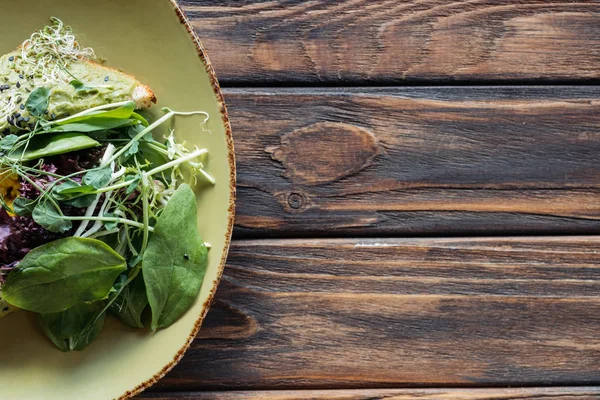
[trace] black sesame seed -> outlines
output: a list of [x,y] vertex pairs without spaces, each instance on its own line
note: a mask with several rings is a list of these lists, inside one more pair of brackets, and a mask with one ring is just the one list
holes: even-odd
[[190,258],[188,254],[184,254],[184,258],[185,260],[189,260]]
[[23,74],[19,74],[19,78],[22,79],[24,79],[24,75]]
[[106,76],[104,79],[105,82],[108,82],[109,80],[109,76]]
[[25,108],[25,105],[23,104],[21,104],[19,108],[22,110],[26,109]]
[[25,117],[24,120],[25,122],[29,122],[30,118],[31,117]]
[[52,113],[51,116],[52,119],[55,119],[56,117],[54,113]]
[[8,61],[14,61],[15,56],[14,58],[14,56],[10,56],[8,59],[10,60]]
[[20,82],[17,82],[16,85],[17,88],[20,88],[21,86]]
[[[19,97],[15,100],[16,105],[17,104],[21,103],[22,99],[23,98]],[[25,108],[23,107],[25,106],[21,105],[23,108],[21,109]]]
[[23,117],[19,117],[17,121],[18,123],[19,121],[19,123],[24,121],[26,119]]
[[9,306],[8,308],[7,306],[3,308],[3,312],[5,312],[9,311]]
[[16,118],[18,118],[22,115],[20,113],[16,113],[14,114]]

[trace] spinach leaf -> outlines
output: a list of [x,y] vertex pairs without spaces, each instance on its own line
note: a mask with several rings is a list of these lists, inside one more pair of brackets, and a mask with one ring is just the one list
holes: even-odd
[[39,225],[50,232],[57,233],[64,233],[68,231],[72,228],[72,221],[65,219],[60,209],[57,208],[55,204],[50,201],[42,201],[37,203],[32,212],[33,220]]
[[136,119],[99,118],[95,118],[84,121],[64,124],[57,126],[45,131],[38,133],[38,135],[55,132],[76,132],[87,133],[108,130],[137,125],[141,125],[140,121]]
[[26,108],[33,116],[40,117],[44,115],[48,108],[49,103],[50,91],[47,87],[38,87],[32,91],[29,96],[25,103]]
[[102,168],[89,170],[83,177],[83,184],[91,186],[97,189],[100,189],[104,187],[110,182],[112,176],[112,172],[111,167],[107,166]]
[[11,150],[13,146],[17,143],[19,137],[13,134],[11,134],[4,137],[0,140],[0,150],[2,150],[6,151]]
[[99,314],[105,305],[104,301],[89,303],[79,303],[64,311],[56,313],[41,314],[39,318],[40,324],[43,330],[51,341],[61,350],[65,352],[76,350],[81,351],[97,338],[104,324],[106,313]]
[[23,153],[24,147],[9,154],[8,158],[13,160],[30,161],[45,157],[62,154],[94,147],[100,146],[100,143],[86,135],[80,133],[71,132],[67,133],[62,133],[44,136],[37,136],[31,140],[27,150]]
[[151,329],[164,328],[172,324],[193,304],[201,287],[207,266],[207,250],[199,234],[197,226],[197,211],[195,194],[188,185],[182,184],[177,190],[159,217],[155,226],[154,231],[143,257],[142,270],[148,298],[152,313]]
[[57,200],[69,205],[79,208],[85,208],[90,206],[95,201],[96,197],[95,193],[96,189],[90,185],[81,185],[74,181],[70,180],[55,187],[52,192],[54,198]]
[[22,216],[30,216],[32,213],[37,202],[36,200],[32,200],[24,197],[18,197],[13,201],[12,208],[15,215]]
[[[110,308],[111,312],[121,320],[126,325],[133,328],[143,328],[142,314],[148,305],[148,299],[146,294],[146,290],[143,278],[140,273],[132,282],[125,287],[119,296]],[[120,280],[115,286],[115,290],[119,290],[128,279],[128,275],[121,275]]]
[[16,307],[39,313],[55,313],[64,311],[80,302],[88,302],[101,300],[106,298],[110,291],[116,278],[126,270],[126,263],[124,259],[107,245],[99,240],[68,237],[41,246],[34,249],[9,273],[2,289],[5,300]]

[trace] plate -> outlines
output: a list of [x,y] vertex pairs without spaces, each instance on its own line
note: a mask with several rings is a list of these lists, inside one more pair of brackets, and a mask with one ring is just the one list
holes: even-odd
[[178,116],[173,125],[178,139],[209,149],[207,169],[217,180],[216,186],[199,188],[198,203],[200,232],[205,240],[212,245],[209,255],[209,266],[203,286],[195,304],[181,319],[169,328],[153,334],[130,329],[110,319],[96,342],[82,352],[62,353],[53,346],[40,331],[34,318],[22,311],[0,320],[0,397],[5,399],[50,400],[97,400],[129,398],[155,383],[179,361],[198,331],[220,279],[228,249],[233,223],[235,188],[235,167],[232,137],[226,110],[216,77],[203,48],[178,6],[168,0],[55,0],[51,1],[25,0],[14,1],[2,0],[2,13],[5,23],[0,24],[0,55],[10,52],[36,30],[47,25],[51,16],[59,17],[66,25],[71,26],[83,45],[93,47],[97,55],[106,59],[109,66],[123,69],[151,87],[157,95],[158,103],[151,109],[155,116],[161,114],[160,108],[166,106],[180,111],[203,110],[211,115],[208,125],[209,133],[201,131],[200,118]]

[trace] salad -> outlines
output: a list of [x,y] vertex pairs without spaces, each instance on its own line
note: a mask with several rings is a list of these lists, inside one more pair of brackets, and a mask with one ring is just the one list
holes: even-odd
[[98,337],[107,315],[113,315],[130,327],[154,331],[169,327],[193,304],[201,287],[207,265],[208,245],[203,242],[197,227],[196,196],[193,188],[200,179],[214,185],[215,181],[202,165],[208,151],[178,142],[171,128],[167,137],[157,138],[152,134],[158,126],[167,125],[177,118],[198,118],[201,132],[210,116],[203,111],[182,112],[164,108],[161,118],[151,122],[138,111],[151,106],[156,99],[151,89],[131,76],[103,65],[91,49],[82,47],[71,30],[58,19],[52,17],[51,24],[35,33],[16,50],[0,58],[0,318],[14,311],[23,310],[37,314],[41,328],[52,342],[62,351],[82,350]]

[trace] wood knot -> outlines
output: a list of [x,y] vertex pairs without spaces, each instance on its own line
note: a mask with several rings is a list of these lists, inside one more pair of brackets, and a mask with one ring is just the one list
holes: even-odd
[[[376,137],[369,131],[352,125],[341,123],[322,122],[295,130],[282,136],[280,146],[267,147],[265,151],[271,154],[272,159],[281,163],[286,170],[283,176],[295,183],[310,185],[318,185],[332,182],[359,172],[369,166],[373,160],[381,151]],[[290,203],[288,198],[288,204],[293,208],[295,207]]]
[[288,197],[288,204],[292,209],[297,210],[301,208],[305,204],[304,199],[302,195],[297,193],[291,193]]

